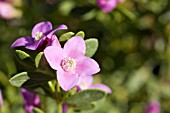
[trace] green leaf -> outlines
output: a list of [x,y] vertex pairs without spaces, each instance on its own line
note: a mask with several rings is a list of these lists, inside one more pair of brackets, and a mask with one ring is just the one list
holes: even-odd
[[18,74],[17,74],[10,79],[9,81],[13,86],[20,87],[28,80],[30,79],[27,72],[23,72]]
[[86,52],[85,56],[92,57],[95,53],[97,51],[98,45],[98,40],[94,38],[89,39],[85,40],[86,48]]
[[81,91],[70,97],[65,100],[66,103],[75,105],[79,105],[91,103],[91,102],[99,100],[105,97],[106,95],[105,91],[104,91],[97,89],[87,89],[89,90],[85,90]]
[[55,79],[55,78],[46,74],[39,72],[24,72],[17,74],[14,76],[9,80],[12,85],[18,87],[22,87],[20,86],[25,87],[29,87],[36,86],[46,83],[51,80],[54,79]]
[[71,32],[68,32],[63,34],[59,37],[59,41],[66,41],[70,39],[75,33]]
[[36,107],[34,107],[33,110],[34,113],[44,113],[40,108]]
[[40,63],[41,57],[42,59],[43,52],[40,52],[35,58],[35,65],[38,69]]
[[79,31],[75,36],[79,36],[83,38],[85,37],[85,33],[83,31]]
[[18,56],[21,60],[28,58],[30,58],[30,55],[25,52],[20,50],[17,50],[15,51]]
[[18,62],[22,65],[27,67],[28,68],[34,68],[35,66],[34,67],[34,62],[29,54],[25,52],[20,50],[16,50],[15,52],[17,57]]
[[86,110],[93,109],[94,108],[96,104],[93,102],[94,103],[86,104],[87,105],[82,104],[75,106],[74,105],[74,110]]
[[48,82],[49,81],[55,79],[55,78],[49,75],[39,72],[28,72],[28,75],[30,79],[23,84],[22,87],[31,87],[41,85]]

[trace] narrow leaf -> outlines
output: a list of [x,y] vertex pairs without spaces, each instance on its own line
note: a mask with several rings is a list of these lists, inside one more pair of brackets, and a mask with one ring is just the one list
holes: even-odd
[[84,90],[79,92],[72,96],[66,99],[65,102],[69,104],[79,105],[91,103],[91,102],[99,100],[105,97],[106,95],[105,91],[100,90],[96,89],[87,89],[89,90]]
[[23,84],[28,80],[30,79],[27,72],[24,72],[17,74],[10,79],[9,81],[12,85],[17,87],[21,87],[22,85]]
[[33,110],[34,113],[44,113],[40,108],[36,107],[34,107]]
[[66,41],[70,39],[75,33],[71,32],[66,32],[68,33],[63,34],[59,37],[59,41]]
[[85,33],[83,31],[79,31],[76,35],[77,36],[79,36],[83,38],[85,37]]
[[98,40],[94,38],[89,39],[85,40],[86,48],[86,54],[85,55],[89,57],[92,57],[95,53],[97,51],[98,45]]
[[23,84],[22,86],[25,87],[29,87],[36,86],[46,83],[51,80],[55,79],[55,78],[49,75],[39,72],[28,72],[28,75],[30,79]]
[[38,67],[40,63],[41,57],[42,59],[43,52],[40,52],[35,58],[35,65],[38,69]]
[[22,60],[30,57],[30,55],[25,52],[20,50],[17,50],[15,51],[19,58]]

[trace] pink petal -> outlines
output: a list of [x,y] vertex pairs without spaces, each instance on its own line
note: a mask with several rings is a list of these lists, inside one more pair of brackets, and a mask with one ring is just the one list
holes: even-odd
[[63,49],[58,47],[52,46],[47,47],[44,51],[44,54],[49,64],[52,68],[56,70],[60,69],[60,64],[62,59],[64,59],[64,56]]
[[100,71],[100,69],[98,63],[94,60],[88,57],[82,56],[84,57],[81,57],[78,59],[77,60],[76,64],[77,62],[76,67],[76,72],[81,76],[88,75],[92,75]]
[[39,32],[43,32],[41,33],[45,34],[51,30],[52,30],[52,24],[48,21],[46,22],[41,22],[35,25],[33,29],[32,30],[32,37],[35,37],[38,31]]
[[73,37],[66,42],[64,46],[64,50],[66,54],[70,57],[75,58],[81,55],[84,55],[86,50],[85,41],[79,36],[75,36]]
[[78,74],[75,74],[63,71],[62,69],[61,69],[57,71],[57,79],[59,84],[63,90],[67,91],[74,87],[77,83],[79,78]]
[[63,30],[68,29],[66,25],[63,24],[59,26],[53,30],[49,32],[50,33],[46,36],[49,38],[51,38],[54,33],[59,30]]
[[92,84],[93,80],[93,76],[91,75],[87,76],[80,76],[79,79],[77,86],[81,89],[79,90],[83,90],[89,88]]
[[112,93],[111,89],[107,86],[103,84],[94,84],[92,85],[88,88],[95,89],[100,89],[105,91],[110,94],[111,93]]
[[24,37],[22,37],[18,39],[13,43],[11,47],[13,48],[16,47],[22,46],[26,46],[34,44],[34,39],[32,37],[28,36]]
[[48,46],[54,46],[62,48],[61,47],[61,46],[57,37],[55,36],[57,35],[53,35],[51,39],[48,44]]

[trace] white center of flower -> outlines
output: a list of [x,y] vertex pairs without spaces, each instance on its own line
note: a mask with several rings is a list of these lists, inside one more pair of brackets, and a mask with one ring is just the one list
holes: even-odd
[[76,66],[76,61],[72,58],[69,57],[64,59],[61,61],[61,67],[62,67],[64,71],[69,72],[74,70]]
[[43,33],[41,32],[36,32],[35,40],[37,41],[38,40],[42,38],[43,37]]
[[80,86],[82,90],[89,88],[88,87],[86,83],[85,82],[81,82],[83,83],[80,83]]

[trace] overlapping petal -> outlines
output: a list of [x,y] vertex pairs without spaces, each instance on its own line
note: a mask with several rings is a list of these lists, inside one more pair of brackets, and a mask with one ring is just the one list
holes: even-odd
[[53,46],[51,46],[47,47],[44,51],[44,54],[49,64],[53,69],[57,70],[61,68],[60,65],[62,59],[64,59],[64,52],[62,48]]
[[91,76],[81,76],[80,75],[79,80],[77,84],[77,86],[81,89],[79,90],[83,90],[89,88],[89,85],[90,87],[93,81],[93,76],[89,75]]
[[64,46],[64,51],[67,55],[68,56],[74,58],[78,57],[85,54],[86,50],[86,48],[85,41],[79,36],[75,36],[73,37],[66,42]]
[[52,30],[52,24],[48,21],[46,22],[41,22],[35,25],[32,31],[32,37],[35,37],[37,33],[38,32],[42,32],[44,35],[48,32]]
[[28,36],[24,37],[22,37],[16,40],[11,46],[12,48],[20,46],[26,46],[33,45],[31,44],[35,41],[34,40],[32,37]]
[[76,72],[80,74],[81,76],[88,75],[92,75],[100,71],[100,68],[97,62],[94,60],[88,57],[84,57],[86,56],[82,57],[81,57],[78,59],[77,60]]
[[66,72],[61,69],[60,68],[57,72],[57,78],[58,82],[63,90],[67,91],[74,87],[77,83],[79,79],[79,75],[75,73],[70,73]]
[[49,31],[48,34],[49,35],[45,34],[47,35],[48,38],[52,37],[55,32],[59,30],[64,30],[68,29],[66,25],[63,24],[59,26],[53,30]]

